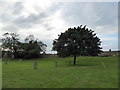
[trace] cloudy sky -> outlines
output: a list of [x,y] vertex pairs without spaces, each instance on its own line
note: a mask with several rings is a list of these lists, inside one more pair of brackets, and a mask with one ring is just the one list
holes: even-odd
[[22,41],[24,41],[25,37],[31,34],[32,34],[38,39],[47,44],[47,53],[56,53],[53,51],[51,51],[52,47],[52,44],[53,40],[58,38],[58,34],[65,31],[66,30],[70,27],[76,27],[82,25],[86,25],[88,28],[93,30],[101,40],[102,42],[101,47],[102,45],[103,50],[107,50],[111,49],[114,50],[118,50],[118,3],[116,2],[53,2],[33,0],[29,1],[30,0],[24,0],[21,2],[18,0],[13,1],[15,2],[0,2],[0,9],[3,13],[0,13],[0,17],[2,20],[2,22],[0,22],[0,37],[6,32],[14,32],[19,34],[21,42]]

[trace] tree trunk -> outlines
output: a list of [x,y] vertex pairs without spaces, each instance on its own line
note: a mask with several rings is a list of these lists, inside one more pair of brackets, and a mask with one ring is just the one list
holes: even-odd
[[76,52],[74,55],[74,61],[73,65],[76,65]]

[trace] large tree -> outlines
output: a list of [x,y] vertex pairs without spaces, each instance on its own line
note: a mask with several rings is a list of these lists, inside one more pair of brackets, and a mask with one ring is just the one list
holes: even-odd
[[21,45],[22,49],[22,54],[24,54],[24,56],[26,59],[39,57],[41,52],[45,52],[45,49],[47,49],[42,47],[46,47],[48,46],[41,41],[39,41],[33,36],[35,35],[30,35],[25,38],[25,43],[24,43]]
[[53,42],[53,48],[51,48],[55,51],[57,51],[57,54],[61,57],[63,57],[72,56],[70,55],[74,56],[74,61],[73,63],[75,66],[76,62],[76,57],[77,55],[86,56],[96,56],[101,52],[100,48],[101,49],[100,45],[101,43],[100,39],[97,37],[95,33],[93,33],[94,31],[93,32],[90,28],[90,31],[87,27],[86,29],[86,26],[82,27],[82,26],[83,25],[79,26],[76,28],[77,27],[71,28],[70,28],[63,33],[62,33],[59,35],[57,36],[59,36],[57,40],[56,38]]
[[3,36],[2,40],[1,38],[2,46],[3,50],[7,50],[8,51],[13,55],[15,56],[16,52],[17,52],[19,43],[20,43],[19,40],[19,34],[15,33],[4,33]]

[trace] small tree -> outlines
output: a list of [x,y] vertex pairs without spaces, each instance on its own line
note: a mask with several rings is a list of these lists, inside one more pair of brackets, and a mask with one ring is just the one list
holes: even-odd
[[57,40],[56,38],[53,42],[53,48],[51,48],[55,51],[57,51],[57,54],[61,57],[65,57],[73,55],[74,57],[74,61],[73,63],[75,66],[76,62],[76,57],[77,55],[88,56],[96,56],[101,52],[100,48],[101,49],[100,45],[101,43],[100,39],[96,36],[97,35],[92,32],[95,32],[90,29],[89,31],[88,28],[87,29],[85,25],[82,29],[82,25],[80,26],[76,27],[78,28],[74,27],[75,28],[70,28],[66,31],[65,32],[60,34],[61,35],[57,35],[59,36]]

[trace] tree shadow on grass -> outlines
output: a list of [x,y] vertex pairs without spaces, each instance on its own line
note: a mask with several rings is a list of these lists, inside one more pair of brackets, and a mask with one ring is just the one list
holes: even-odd
[[[71,60],[67,60],[69,61],[65,61],[57,62],[57,65],[54,66],[59,67],[89,67],[98,66],[98,63],[82,63],[84,62],[80,63],[82,62],[77,62],[76,65],[73,65],[73,61]],[[55,62],[55,64],[56,64],[56,63]]]
[[80,63],[82,64],[75,64],[77,65],[69,64],[59,64],[58,67],[82,67],[80,68],[84,67],[82,68],[87,67],[92,67],[97,65],[95,64],[88,64],[84,63],[86,64]]

